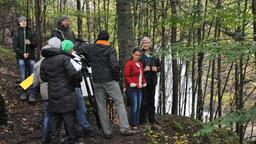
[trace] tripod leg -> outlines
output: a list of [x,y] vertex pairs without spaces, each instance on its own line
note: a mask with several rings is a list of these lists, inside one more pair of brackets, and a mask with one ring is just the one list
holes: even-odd
[[93,97],[94,91],[94,89],[91,77],[90,76],[86,76],[83,72],[82,74],[84,79],[84,81],[88,95],[90,103],[90,104],[93,108],[93,113],[94,113],[97,125],[98,128],[101,129],[101,125],[98,112],[97,108],[97,104],[94,95]]

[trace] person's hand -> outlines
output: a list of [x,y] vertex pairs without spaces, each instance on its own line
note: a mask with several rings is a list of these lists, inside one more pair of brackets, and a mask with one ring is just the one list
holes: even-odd
[[136,84],[134,83],[130,83],[130,87],[136,87]]
[[152,71],[157,72],[158,71],[156,66],[153,66],[152,69]]
[[24,53],[24,58],[27,59],[29,55],[29,53]]
[[148,86],[147,85],[147,83],[145,83],[141,86],[144,87]]
[[144,69],[144,71],[150,71],[150,66],[146,66]]
[[26,39],[25,42],[25,44],[30,45],[31,43],[29,39]]

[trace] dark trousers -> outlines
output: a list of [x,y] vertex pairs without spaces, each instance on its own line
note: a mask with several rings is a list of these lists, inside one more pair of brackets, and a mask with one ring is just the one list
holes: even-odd
[[50,142],[48,143],[56,144],[54,143],[59,143],[59,135],[62,124],[64,121],[64,125],[66,133],[68,137],[68,144],[75,144],[77,141],[77,137],[76,137],[74,125],[75,121],[75,111],[71,112],[63,113],[50,113],[50,120],[49,124],[50,128]]
[[142,88],[142,100],[141,104],[140,119],[140,123],[142,124],[147,122],[147,118],[149,123],[154,123],[156,122],[155,117],[155,104],[154,106],[155,100],[155,85],[153,84],[153,80],[147,80],[147,86],[144,88]]
[[5,102],[1,95],[0,96],[0,125],[7,125],[7,116],[5,106]]

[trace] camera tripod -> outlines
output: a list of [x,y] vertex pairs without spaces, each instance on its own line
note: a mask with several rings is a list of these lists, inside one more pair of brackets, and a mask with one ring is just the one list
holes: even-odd
[[99,117],[97,109],[97,103],[95,99],[94,92],[94,88],[93,86],[91,73],[88,71],[87,66],[83,65],[83,59],[82,62],[82,68],[81,70],[82,76],[84,80],[84,82],[88,96],[91,107],[92,105],[94,115],[96,120],[96,122],[98,129],[101,129],[101,126]]

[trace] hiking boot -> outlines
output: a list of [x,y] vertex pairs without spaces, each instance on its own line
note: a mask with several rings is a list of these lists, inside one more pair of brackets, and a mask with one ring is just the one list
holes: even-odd
[[85,136],[94,137],[98,136],[99,134],[99,132],[95,129],[91,127],[90,127],[83,129],[83,133]]
[[111,139],[112,138],[112,134],[104,134],[104,137],[107,139]]
[[20,100],[26,100],[27,98],[26,93],[24,93],[20,95]]
[[130,136],[138,133],[140,131],[136,130],[126,129],[128,130],[126,130],[122,132],[120,132],[121,135],[126,136]]
[[33,95],[29,95],[29,102],[35,102],[35,96]]

